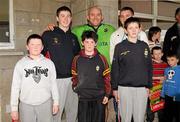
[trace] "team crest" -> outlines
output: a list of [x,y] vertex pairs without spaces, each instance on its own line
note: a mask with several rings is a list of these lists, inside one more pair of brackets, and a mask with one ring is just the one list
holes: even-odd
[[144,51],[144,55],[147,59],[148,53],[148,49],[146,47]]
[[54,39],[53,37],[53,44],[60,44],[60,40],[59,39],[55,37]]
[[108,32],[108,28],[106,28],[105,27],[104,32]]
[[96,69],[96,71],[99,71],[100,68],[97,64]]

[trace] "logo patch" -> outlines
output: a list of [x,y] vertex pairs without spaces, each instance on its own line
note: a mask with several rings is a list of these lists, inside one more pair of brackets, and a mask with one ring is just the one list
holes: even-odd
[[25,77],[29,77],[32,73],[32,77],[36,83],[39,83],[41,79],[41,75],[45,75],[43,76],[48,77],[48,69],[47,68],[43,69],[41,67],[37,66],[36,66],[31,69],[24,69],[25,73]]
[[108,28],[106,28],[105,27],[104,32],[108,32]]
[[130,53],[130,51],[125,51],[123,52],[119,55],[124,55],[124,56],[128,54],[126,53]]
[[97,65],[96,67],[96,71],[99,71],[100,69],[101,68]]
[[53,44],[55,45],[60,44],[60,40],[59,39],[55,37],[54,39],[53,37]]
[[149,49],[145,48],[144,53],[145,58],[149,57],[148,56],[148,50]]

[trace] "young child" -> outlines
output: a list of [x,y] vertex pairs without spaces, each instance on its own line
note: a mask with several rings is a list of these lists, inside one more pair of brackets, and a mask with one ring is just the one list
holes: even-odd
[[72,80],[73,84],[72,83],[73,90],[77,93],[79,98],[78,111],[78,122],[104,122],[105,120],[105,106],[108,102],[108,98],[110,94],[111,90],[110,79],[110,70],[107,62],[104,56],[99,53],[95,47],[97,43],[98,38],[97,34],[93,31],[85,31],[82,35],[82,43],[84,47],[80,52],[74,59],[72,65],[72,72],[73,76]]
[[115,97],[118,103],[118,109],[120,113],[121,119],[122,122],[130,122],[133,115],[133,118],[134,122],[144,122],[144,118],[146,110],[147,101],[148,95],[148,89],[152,87],[152,64],[150,51],[148,46],[145,42],[138,40],[138,34],[140,30],[140,23],[138,19],[133,17],[131,17],[126,20],[124,25],[128,38],[124,40],[120,43],[116,45],[114,55],[112,66],[112,79],[111,81],[113,90],[113,94]]
[[161,29],[157,26],[154,26],[150,28],[148,34],[148,44],[150,49],[151,49],[155,46],[162,46],[160,42],[161,33]]
[[[154,120],[154,112],[157,112],[158,114],[158,118],[159,122],[163,122],[163,112],[162,107],[163,109],[164,100],[163,102],[160,98],[160,93],[162,89],[162,83],[164,80],[164,69],[167,68],[167,63],[163,62],[161,58],[162,58],[163,55],[162,48],[158,46],[154,46],[156,47],[153,47],[151,51],[153,64],[153,87],[150,91],[150,98],[148,99],[147,110],[147,119],[146,117],[147,122],[153,122]],[[158,96],[157,94],[158,92]]]
[[[19,120],[19,118],[21,122],[52,122],[52,116],[58,112],[59,104],[59,98],[57,86],[56,81],[56,72],[55,67],[52,61],[46,58],[42,55],[41,54],[42,49],[43,49],[42,37],[36,34],[31,34],[27,39],[26,47],[28,51],[29,54],[18,61],[15,67],[13,77],[11,91],[11,114],[12,120]],[[20,118],[19,117],[20,114]]]
[[[161,96],[165,99],[164,116],[164,122],[180,122],[180,66],[177,65],[178,61],[179,61],[179,57],[174,53],[170,52],[171,53],[167,54],[167,61],[169,65],[169,67],[165,69],[165,76],[166,78],[164,82],[163,83],[163,88],[161,94]],[[173,118],[175,118],[175,121],[173,121]]]

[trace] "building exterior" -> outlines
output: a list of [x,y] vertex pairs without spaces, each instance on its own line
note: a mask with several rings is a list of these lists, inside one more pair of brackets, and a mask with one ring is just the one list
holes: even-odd
[[20,58],[26,54],[25,43],[26,43],[26,39],[30,34],[35,33],[41,34],[45,29],[48,23],[56,23],[55,16],[56,9],[61,6],[65,5],[71,8],[73,15],[73,26],[83,24],[87,23],[86,22],[87,9],[92,6],[96,5],[101,6],[104,17],[104,22],[112,25],[117,28],[118,26],[118,11],[121,7],[128,6],[132,7],[135,11],[135,16],[141,18],[144,31],[153,25],[159,25],[162,29],[166,29],[171,26],[174,21],[174,12],[176,8],[180,5],[178,2],[174,2],[170,1],[160,2],[152,0],[144,0],[140,1],[128,0],[1,0],[0,7],[0,122],[10,122],[10,108],[9,104],[11,83],[13,70],[15,64]]

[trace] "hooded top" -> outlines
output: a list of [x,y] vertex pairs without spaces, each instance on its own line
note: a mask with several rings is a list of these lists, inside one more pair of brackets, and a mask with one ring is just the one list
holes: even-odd
[[21,60],[19,60],[15,66],[13,76],[11,91],[11,107],[12,111],[18,111],[18,108],[19,98],[21,102],[31,105],[39,105],[45,102],[52,97],[54,104],[58,105],[59,98],[57,86],[56,81],[56,76],[55,67],[52,61],[46,58],[42,55],[39,56],[41,57],[35,60],[34,60],[28,56],[23,57]]
[[108,66],[108,64],[105,58],[105,57],[100,54],[99,54],[97,50],[95,50],[93,55],[89,56],[86,55],[84,50],[80,50],[82,51],[74,58],[72,66],[72,71],[73,77],[72,79],[74,91],[78,94],[80,100],[95,100],[100,99],[105,96],[109,97],[111,91],[110,78],[110,70]]

